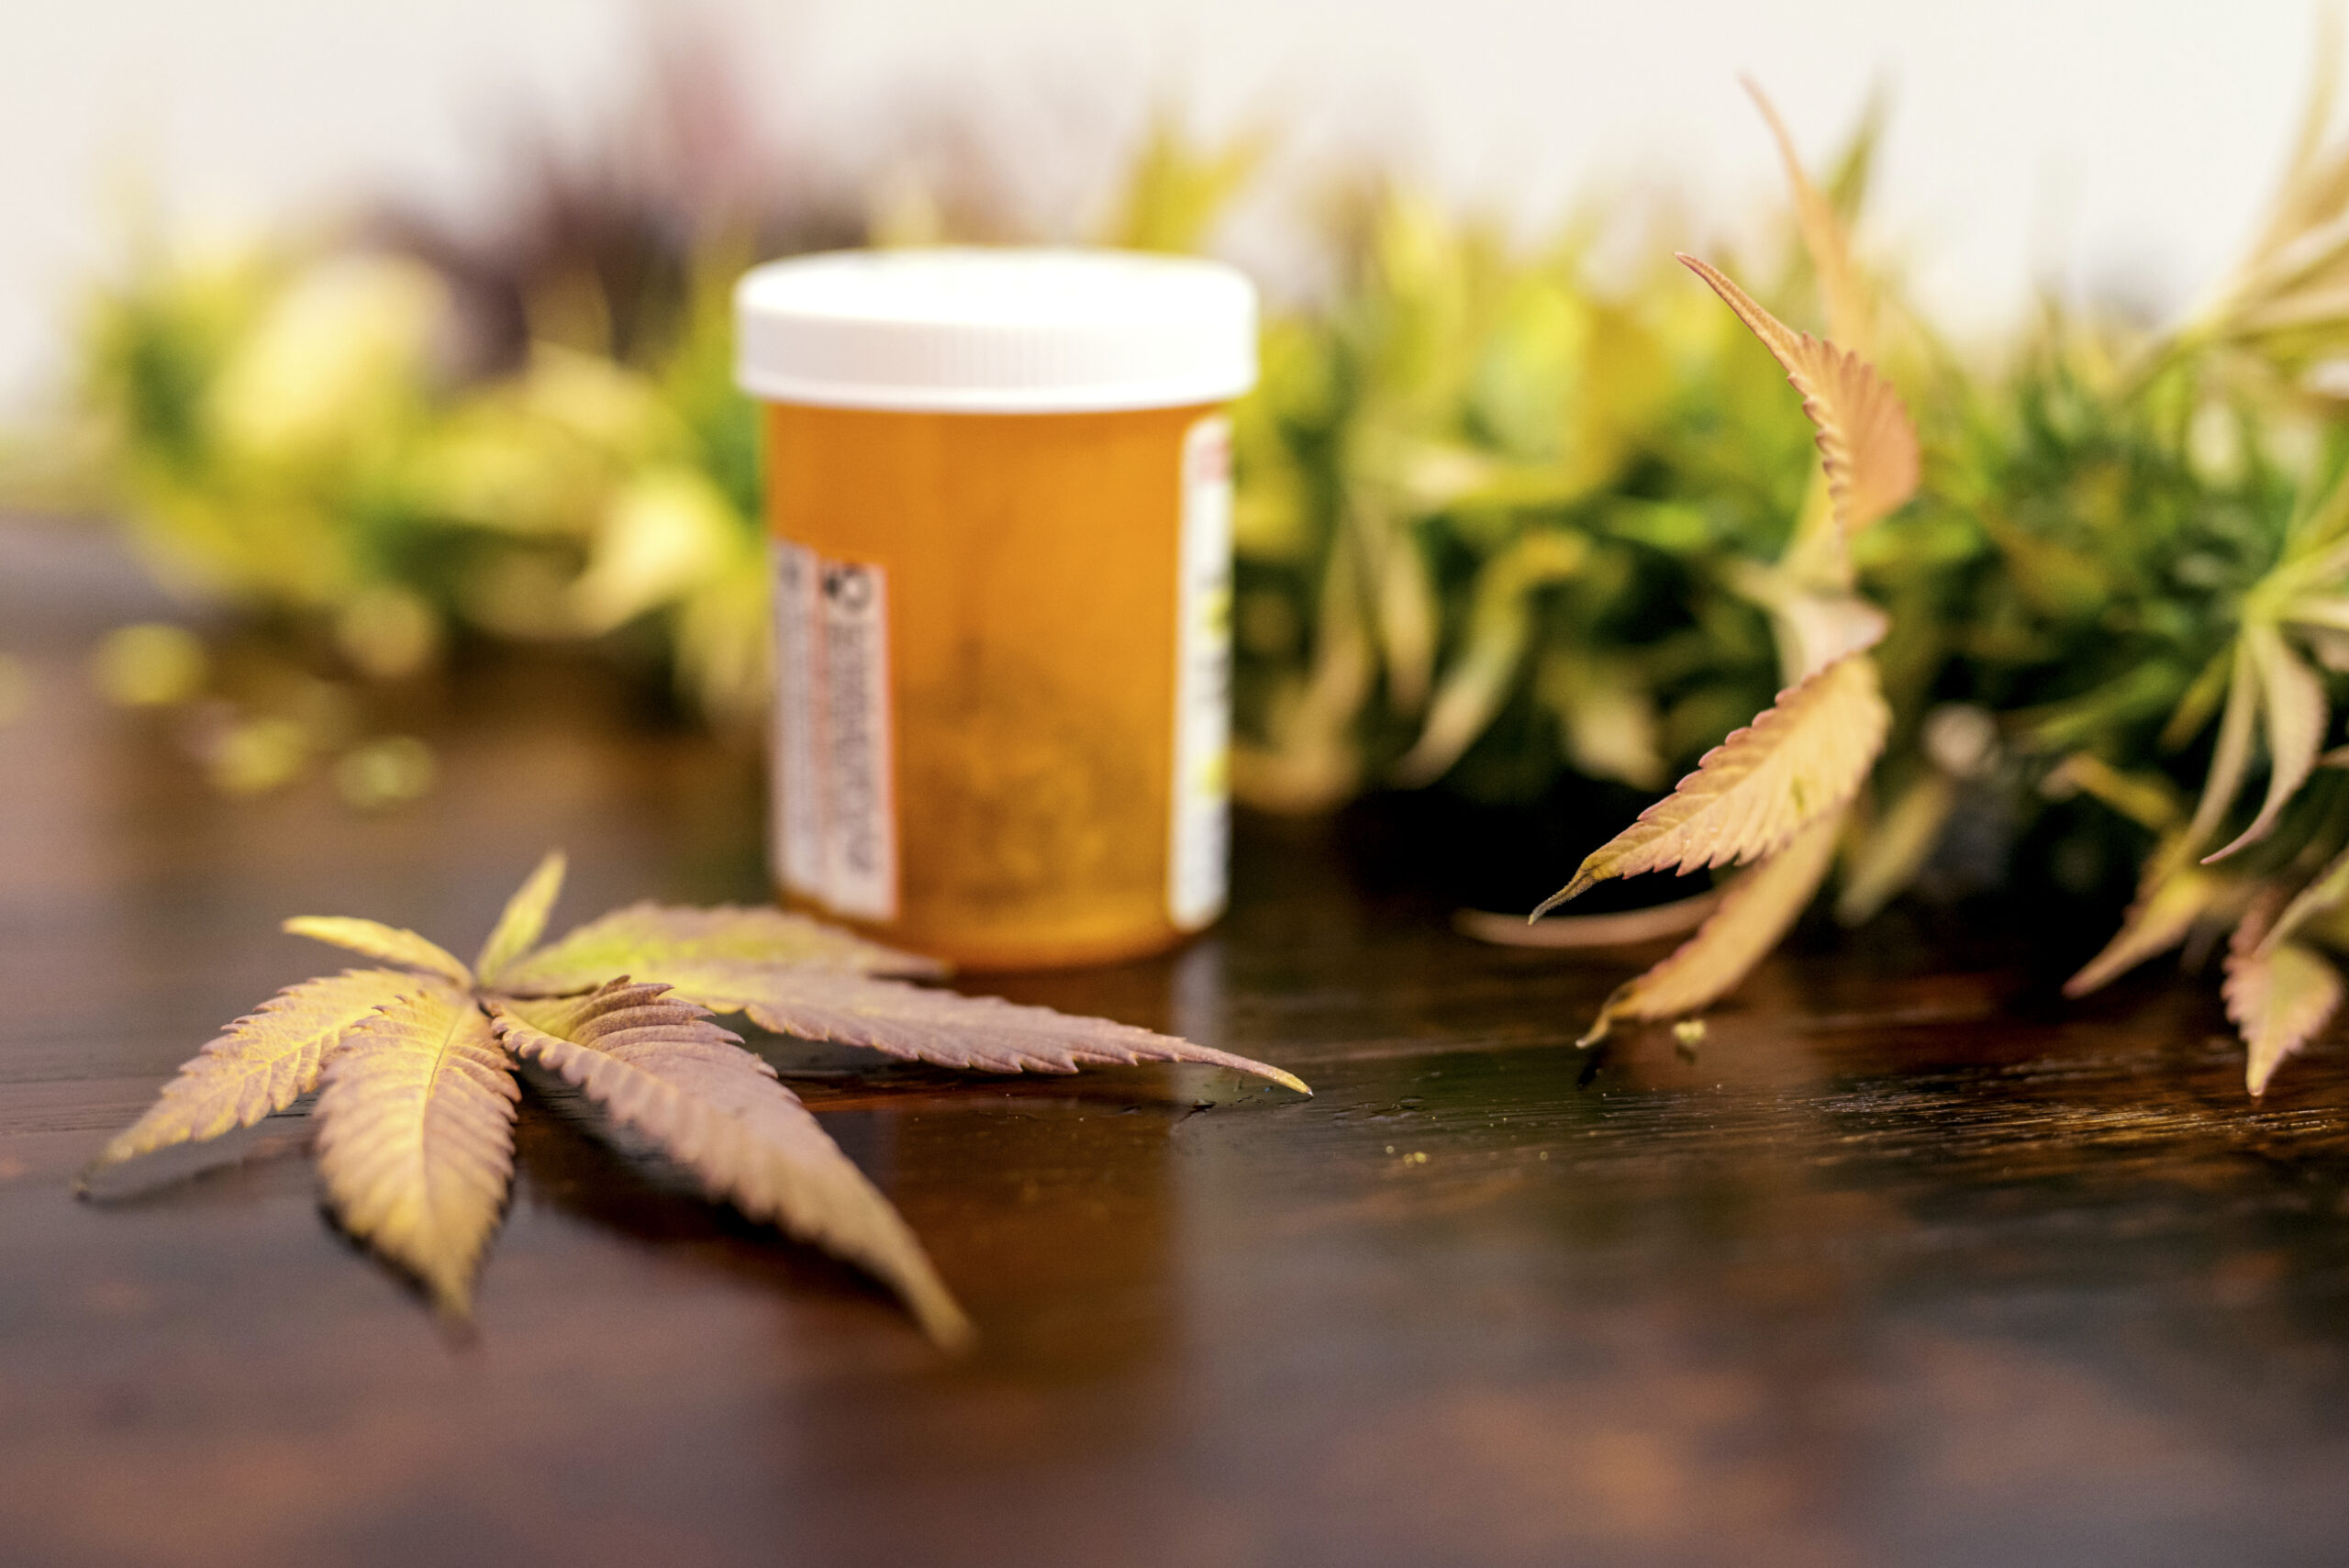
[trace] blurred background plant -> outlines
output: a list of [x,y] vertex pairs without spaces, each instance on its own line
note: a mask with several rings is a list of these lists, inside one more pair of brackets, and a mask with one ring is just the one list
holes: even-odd
[[[1420,791],[1432,858],[1464,845],[1448,884],[1468,898],[1528,906],[1583,852],[1770,700],[1787,665],[1789,549],[1823,506],[1811,430],[1769,356],[1668,255],[1698,245],[1797,326],[1855,333],[1910,403],[1928,451],[1919,500],[1858,541],[1859,583],[1894,626],[1879,653],[1896,728],[1847,849],[1836,912],[1855,922],[1912,887],[1945,900],[1999,886],[2121,901],[2149,856],[2165,876],[2254,821],[2259,841],[2199,883],[2193,926],[2297,890],[2349,837],[2349,784],[2319,770],[2333,673],[2348,669],[2349,173],[2324,86],[2268,219],[2232,279],[2181,325],[2047,304],[2021,341],[1953,347],[1906,305],[1899,266],[1862,243],[1853,261],[1814,266],[1819,225],[1866,235],[1865,206],[1883,114],[1873,106],[1774,229],[1735,250],[1688,219],[1595,207],[1533,244],[1386,178],[1328,182],[1312,223],[1322,286],[1275,301],[1264,328],[1262,386],[1240,406],[1235,791],[1253,806],[1315,813],[1370,792]],[[125,627],[96,651],[93,675],[116,702],[159,710],[221,790],[261,794],[319,768],[354,806],[393,806],[431,787],[429,741],[392,723],[449,672],[527,644],[622,662],[684,717],[753,744],[765,692],[765,578],[752,409],[730,384],[729,290],[753,259],[831,245],[1033,238],[975,142],[858,181],[758,144],[712,51],[666,53],[650,90],[599,152],[529,160],[496,232],[460,234],[394,212],[233,250],[195,250],[150,232],[85,301],[71,428],[10,447],[15,494],[118,524],[190,608],[185,626]],[[1162,117],[1089,238],[1147,249],[1207,250],[1274,147],[1269,132],[1202,146]],[[2234,801],[2262,752],[2276,784],[2263,813]],[[1639,883],[1593,897],[1654,898]]]

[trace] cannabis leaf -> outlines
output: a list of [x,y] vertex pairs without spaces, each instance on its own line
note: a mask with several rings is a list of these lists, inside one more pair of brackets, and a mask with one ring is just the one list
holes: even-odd
[[680,999],[718,1013],[742,1013],[762,1028],[810,1040],[835,1041],[952,1068],[1004,1073],[1074,1073],[1083,1063],[1127,1065],[1153,1061],[1203,1063],[1270,1079],[1295,1091],[1307,1092],[1300,1080],[1263,1063],[1131,1026],[902,984],[885,975],[936,973],[934,962],[898,952],[799,916],[753,908],[690,909],[640,903],[584,926],[512,970],[503,989],[518,997],[578,995],[621,973],[657,976]]
[[351,1029],[328,1064],[317,1106],[317,1155],[328,1199],[346,1229],[416,1274],[438,1298],[461,1311],[467,1306],[472,1273],[500,1217],[512,1171],[516,1088],[511,1066],[474,999],[451,984],[427,981]]
[[1765,120],[1778,150],[1793,199],[1797,224],[1815,270],[1831,337],[1854,353],[1866,353],[1872,336],[1873,302],[1853,259],[1846,228],[1832,204],[1809,176],[1798,157],[1791,137],[1774,105],[1753,77],[1740,79]]
[[2162,851],[2151,858],[2138,896],[2125,915],[2121,927],[2100,951],[2065,984],[2065,994],[2075,998],[2089,994],[2147,960],[2183,944],[2199,923],[2234,917],[2250,889],[2235,879],[2207,872],[2191,864],[2181,864],[2176,851]]
[[1611,995],[1580,1043],[1596,1044],[1620,1017],[1652,1021],[1694,1013],[1731,990],[1798,918],[1823,881],[1851,806],[1882,750],[1891,718],[1869,649],[1888,628],[1882,615],[1850,593],[1851,567],[1842,542],[1905,503],[1917,486],[1919,466],[1916,433],[1898,396],[1866,362],[1833,344],[1787,328],[1711,266],[1681,255],[1780,361],[1815,427],[1831,506],[1833,549],[1825,562],[1755,568],[1756,596],[1773,608],[1798,677],[1765,713],[1701,758],[1698,769],[1628,828],[1586,858],[1565,886],[1534,910],[1532,919],[1602,880],[1675,866],[1681,872],[1762,861],[1733,885],[1688,942]]
[[766,1063],[709,1021],[707,1011],[666,995],[662,985],[615,982],[575,1002],[490,1004],[498,1037],[508,1048],[561,1073],[622,1122],[641,1131],[681,1164],[700,1173],[711,1195],[727,1199],[753,1218],[771,1218],[792,1234],[858,1262],[898,1289],[929,1331],[942,1343],[963,1343],[972,1331],[909,1229]]
[[967,1341],[971,1329],[911,1231],[765,1062],[709,1020],[710,1010],[742,1011],[765,1027],[946,1065],[996,1072],[1076,1072],[1082,1065],[1160,1061],[1208,1063],[1310,1094],[1301,1080],[1266,1064],[1130,1026],[907,984],[884,974],[936,973],[938,965],[796,915],[762,908],[628,906],[537,948],[565,874],[562,856],[550,854],[507,903],[473,969],[418,934],[360,918],[299,917],[284,928],[394,964],[295,984],[233,1023],[184,1066],[145,1115],[104,1147],[83,1179],[144,1153],[245,1127],[317,1087],[316,1153],[329,1204],[346,1229],[417,1278],[449,1313],[468,1312],[473,1278],[501,1217],[512,1178],[518,1057],[550,1068],[698,1177],[710,1195],[864,1268],[895,1288],[933,1339],[949,1347]]
[[291,985],[229,1026],[182,1068],[144,1116],[108,1143],[97,1159],[100,1165],[120,1162],[180,1142],[205,1140],[258,1121],[317,1088],[323,1055],[355,1026],[416,983],[413,975],[383,970],[353,971]]
[[1803,829],[1785,848],[1737,879],[1722,895],[1720,905],[1691,939],[1667,958],[1614,992],[1577,1044],[1587,1047],[1602,1040],[1617,1018],[1653,1021],[1682,1018],[1700,1010],[1731,989],[1776,945],[1810,901],[1828,871],[1848,807],[1820,817]]
[[2231,940],[2222,994],[2230,1018],[2236,1023],[2247,1046],[2246,1087],[2254,1097],[2261,1095],[2277,1067],[2325,1026],[2339,1006],[2343,994],[2342,978],[2332,964],[2310,948],[2293,941],[2265,943],[2272,901],[2245,917]]
[[1916,431],[1898,394],[1865,361],[1830,342],[1786,327],[1722,273],[1695,257],[1681,253],[1677,258],[1714,289],[1780,362],[1813,423],[1841,532],[1848,538],[1898,508],[1915,491],[1920,471]]
[[1958,799],[1958,782],[1939,768],[1930,768],[1911,781],[1862,837],[1848,861],[1844,881],[1835,904],[1836,920],[1848,928],[1864,924],[1912,883],[1939,842]]
[[2316,78],[2286,174],[2252,246],[2202,310],[2165,346],[2172,353],[2204,341],[2231,341],[2266,350],[2279,360],[2302,361],[2337,351],[2349,314],[2349,143],[2335,128],[2340,49],[2338,13],[2321,8]]
[[744,966],[924,977],[941,976],[946,969],[936,961],[887,948],[844,929],[778,909],[743,906],[683,907],[642,902],[620,908],[577,928],[501,974],[501,988],[518,995],[558,995],[591,990],[618,973],[631,969],[656,972],[678,986],[692,970]]
[[462,986],[471,986],[475,979],[470,970],[457,958],[417,933],[362,918],[337,917],[295,917],[282,923],[285,931],[345,948],[391,964],[435,974]]
[[558,851],[548,855],[507,902],[475,961],[474,970],[484,986],[499,983],[507,967],[539,943],[567,870],[566,858]]
[[764,1029],[813,1040],[836,1041],[942,1066],[1000,1073],[1074,1073],[1083,1065],[1130,1065],[1152,1061],[1213,1065],[1264,1077],[1301,1095],[1310,1093],[1302,1081],[1278,1068],[1142,1029],[987,997],[971,997],[886,980],[847,974],[798,973],[746,967],[725,978],[712,977],[677,989],[717,1011],[741,1011]]
[[1482,569],[1475,584],[1464,650],[1435,689],[1419,739],[1394,766],[1397,781],[1408,786],[1428,783],[1445,773],[1497,714],[1516,677],[1531,638],[1534,594],[1583,570],[1591,551],[1584,536],[1542,529],[1518,539]]
[[1809,824],[1851,800],[1881,749],[1889,718],[1872,662],[1854,653],[1781,694],[1774,706],[1709,751],[1667,797],[1646,809],[1632,826],[1588,856],[1567,884],[1535,911],[1536,917],[1602,880],[1675,866],[1680,873],[1747,862],[1775,853]]
[[2349,897],[2349,849],[2344,849],[2286,906],[2262,940],[2264,946],[2271,948],[2343,906]]

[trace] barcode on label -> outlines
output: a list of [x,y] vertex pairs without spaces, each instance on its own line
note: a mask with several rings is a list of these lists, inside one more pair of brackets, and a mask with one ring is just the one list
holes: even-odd
[[889,686],[886,573],[876,564],[829,560],[802,546],[778,540],[774,548],[776,655],[773,851],[776,877],[787,891],[817,899],[841,914],[878,920],[896,917],[898,885],[893,770],[893,717]]

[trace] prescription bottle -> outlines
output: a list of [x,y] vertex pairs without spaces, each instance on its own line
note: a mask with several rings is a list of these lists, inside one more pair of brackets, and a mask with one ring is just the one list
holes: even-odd
[[1229,425],[1220,406],[1253,384],[1255,295],[1241,273],[1209,261],[1104,250],[942,248],[826,254],[775,262],[751,272],[737,289],[738,379],[762,407],[776,651],[771,847],[784,901],[969,969],[1047,967],[1113,961],[1170,947],[1219,915],[1226,892],[1231,505]]

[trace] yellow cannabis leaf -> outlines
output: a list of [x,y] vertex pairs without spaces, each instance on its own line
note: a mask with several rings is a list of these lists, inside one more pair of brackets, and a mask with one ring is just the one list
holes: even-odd
[[[348,1229],[420,1280],[445,1308],[460,1314],[511,1184],[516,1087],[510,1051],[540,1060],[703,1176],[714,1194],[867,1268],[894,1285],[935,1339],[950,1346],[969,1338],[969,1328],[902,1221],[764,1063],[708,1021],[703,1006],[747,1012],[769,1027],[943,1064],[1000,1072],[1073,1072],[1085,1063],[1191,1061],[1257,1074],[1308,1095],[1306,1084],[1276,1068],[1127,1025],[903,984],[880,973],[937,973],[936,963],[773,908],[626,906],[532,953],[561,889],[565,861],[550,853],[508,902],[482,951],[480,982],[452,955],[416,933],[354,917],[299,917],[284,928],[402,965],[304,982],[235,1022],[184,1067],[139,1121],[106,1145],[92,1169],[251,1123],[319,1085],[316,1148],[329,1202]],[[661,980],[631,984],[626,977],[657,971]]]
[[566,874],[567,862],[561,851],[549,853],[507,903],[475,962],[474,969],[483,985],[497,985],[507,966],[537,945]]
[[1890,719],[1873,663],[1864,654],[1851,654],[1782,693],[1774,706],[1708,753],[1670,795],[1648,808],[1634,824],[1586,859],[1570,883],[1536,910],[1535,917],[1602,880],[1675,866],[1681,873],[1747,862],[1777,852],[1808,826],[1842,808],[1855,794],[1880,750]]
[[662,984],[614,983],[580,1000],[491,1003],[498,1037],[516,1053],[546,1065],[579,1087],[620,1123],[634,1128],[701,1178],[710,1194],[865,1268],[896,1287],[933,1338],[948,1347],[968,1342],[972,1330],[905,1223],[764,1062],[741,1048],[737,1038],[715,1026],[705,1010],[670,996]]
[[700,965],[753,964],[769,967],[930,977],[943,973],[943,966],[930,959],[896,951],[806,917],[772,908],[741,906],[683,907],[642,902],[606,914],[501,971],[497,988],[520,995],[558,995],[584,993],[622,974],[656,974],[679,986],[688,973]]
[[1897,509],[1914,493],[1920,468],[1915,429],[1898,394],[1863,359],[1831,343],[1786,327],[1722,273],[1698,259],[1683,253],[1677,258],[1711,286],[1750,328],[1787,372],[1814,425],[1840,532],[1847,538]]
[[1848,806],[1816,817],[1779,851],[1731,884],[1718,907],[1685,945],[1611,995],[1577,1044],[1587,1047],[1602,1040],[1617,1018],[1653,1021],[1678,1018],[1698,1012],[1731,990],[1774,947],[1807,906],[1827,873]]
[[1776,144],[1794,200],[1797,225],[1817,276],[1831,338],[1856,354],[1866,354],[1873,338],[1873,301],[1852,257],[1849,238],[1842,218],[1803,167],[1789,133],[1774,105],[1753,77],[1740,80],[1765,120]]
[[2254,1098],[2262,1095],[2277,1067],[2328,1023],[2343,999],[2343,981],[2332,962],[2300,943],[2287,941],[2269,947],[2265,941],[2269,923],[2266,911],[2256,907],[2238,928],[2230,944],[2223,993],[2229,1017],[2236,1024],[2247,1047],[2246,1088]]
[[2238,911],[2249,888],[2235,879],[2207,872],[2184,862],[2175,849],[2165,849],[2149,859],[2143,882],[2118,932],[2093,959],[2064,984],[2065,995],[2075,998],[2089,994],[2147,960],[2181,945],[2199,923],[2226,917]]
[[418,984],[411,973],[380,970],[354,970],[287,987],[246,1017],[235,1020],[184,1066],[139,1120],[108,1142],[93,1164],[94,1170],[184,1141],[200,1141],[248,1125],[285,1107],[316,1086],[324,1055],[355,1025]]
[[713,962],[693,968],[683,977],[671,969],[658,972],[678,996],[718,1012],[741,1012],[763,1028],[805,1039],[845,1043],[950,1068],[1001,1073],[1073,1073],[1085,1065],[1130,1065],[1158,1061],[1211,1065],[1270,1081],[1303,1095],[1312,1092],[1299,1078],[1269,1064],[1132,1026],[983,996],[971,996],[862,974]]
[[1681,934],[1698,927],[1717,909],[1722,895],[1713,891],[1653,906],[1606,914],[1551,917],[1530,922],[1519,917],[1475,909],[1459,910],[1453,917],[1453,927],[1466,936],[1499,946],[1569,950],[1633,945]]
[[518,1093],[511,1066],[476,1001],[453,986],[427,982],[352,1029],[327,1065],[318,1106],[317,1160],[329,1203],[347,1229],[417,1275],[443,1307],[459,1313],[467,1310],[472,1275],[501,1215],[513,1165],[513,1123]]
[[342,947],[385,962],[439,976],[462,987],[471,987],[475,977],[460,960],[416,932],[365,919],[343,917],[296,917],[284,921],[283,930]]

